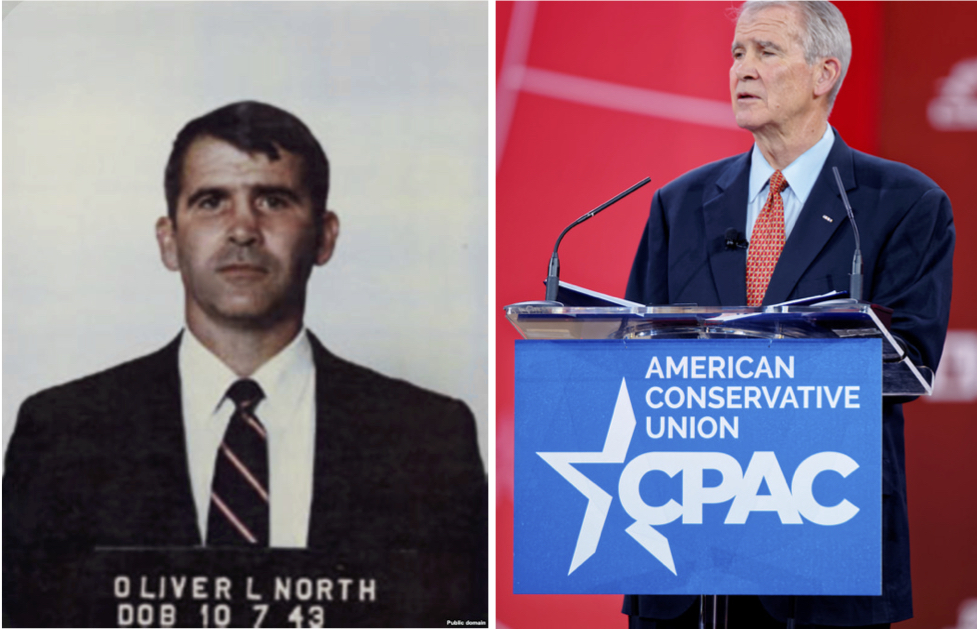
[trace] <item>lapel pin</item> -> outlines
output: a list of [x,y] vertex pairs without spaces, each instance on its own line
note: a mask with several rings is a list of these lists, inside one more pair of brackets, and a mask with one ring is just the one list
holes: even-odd
[[823,215],[822,218],[830,223],[833,223],[833,219],[826,215]]

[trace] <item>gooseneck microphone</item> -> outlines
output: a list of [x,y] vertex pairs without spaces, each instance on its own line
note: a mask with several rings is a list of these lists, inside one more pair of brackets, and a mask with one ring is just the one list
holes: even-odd
[[749,245],[749,243],[746,239],[742,237],[737,229],[730,227],[725,232],[725,239],[724,244],[726,250],[734,250],[738,248],[746,249]]
[[558,250],[560,243],[569,230],[584,221],[589,219],[606,208],[650,182],[649,176],[603,204],[580,217],[564,229],[556,241],[549,264],[546,282],[546,293],[545,300],[550,301],[555,301],[558,293],[560,265],[558,255]]
[[850,221],[854,230],[855,246],[850,283],[849,296],[856,301],[862,301],[862,255],[860,245],[860,237],[851,206],[848,199],[844,186],[837,167],[832,167],[837,184]]

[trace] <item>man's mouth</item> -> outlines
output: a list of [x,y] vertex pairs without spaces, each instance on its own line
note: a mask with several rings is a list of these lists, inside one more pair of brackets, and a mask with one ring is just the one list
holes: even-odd
[[738,92],[736,96],[738,102],[747,102],[756,100],[760,100],[758,96],[749,93],[743,92]]
[[233,278],[238,278],[245,279],[258,277],[267,274],[267,269],[261,266],[257,265],[242,263],[233,263],[220,266],[217,271],[226,277]]

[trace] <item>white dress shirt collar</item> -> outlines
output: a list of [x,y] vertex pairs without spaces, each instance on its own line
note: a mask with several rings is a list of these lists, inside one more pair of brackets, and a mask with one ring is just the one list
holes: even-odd
[[[266,397],[256,407],[256,415],[267,431],[269,452],[270,534],[271,545],[278,547],[306,547],[313,488],[313,473],[315,453],[315,370],[310,339],[304,327],[293,341],[249,376],[260,385]],[[226,392],[239,377],[186,329],[181,341],[178,360],[181,382],[182,404],[190,474],[199,529],[205,542],[215,455],[234,409],[234,403],[226,397]]]
[[[224,402],[234,404],[226,398],[226,392],[239,377],[214,354],[201,343],[190,330],[186,328],[180,347],[179,363],[185,408],[190,404],[191,418],[208,417],[219,409]],[[261,403],[262,421],[266,429],[273,430],[270,424],[279,413],[267,413],[268,407],[281,405],[283,400],[298,399],[303,380],[295,375],[313,367],[311,344],[304,328],[289,344],[261,366],[249,377],[258,383],[266,397]]]

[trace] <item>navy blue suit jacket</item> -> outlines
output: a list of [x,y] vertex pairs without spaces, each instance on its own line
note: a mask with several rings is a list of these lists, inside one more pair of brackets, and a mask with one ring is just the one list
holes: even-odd
[[[940,359],[949,317],[955,235],[950,204],[946,194],[929,178],[910,167],[850,149],[836,132],[835,143],[784,247],[764,297],[764,305],[848,288],[855,238],[831,168],[838,167],[859,229],[864,262],[864,300],[894,309],[891,330],[903,343],[914,363],[936,369]],[[626,298],[646,304],[694,303],[707,306],[733,306],[746,304],[746,250],[725,247],[725,232],[731,227],[745,234],[751,152],[699,167],[670,183],[656,192],[630,276]],[[883,398],[883,595],[879,597],[798,597],[795,617],[800,624],[873,624],[899,621],[912,616],[902,406],[891,398]],[[675,618],[693,603],[694,597],[628,596],[623,611],[649,618]],[[765,606],[776,618],[786,619],[787,603],[785,597],[761,597]]]
[[[7,453],[3,482],[3,559],[5,615],[16,626],[38,626],[54,597],[43,589],[54,571],[83,558],[96,547],[193,547],[201,544],[189,475],[182,412],[177,339],[160,351],[88,377],[38,393],[23,403]],[[339,561],[368,553],[415,552],[455,553],[469,558],[477,589],[487,585],[487,485],[478,450],[473,416],[464,403],[387,377],[333,356],[310,334],[316,373],[316,446],[308,547]],[[474,592],[473,617],[478,615],[488,592]]]

